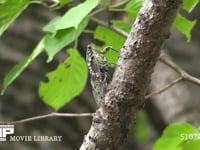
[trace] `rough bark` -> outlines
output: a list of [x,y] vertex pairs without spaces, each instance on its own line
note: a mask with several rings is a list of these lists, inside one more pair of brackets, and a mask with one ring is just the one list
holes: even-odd
[[129,125],[131,124],[133,116],[135,116],[136,111],[143,105],[143,101],[146,89],[150,81],[150,78],[154,68],[156,62],[159,56],[161,47],[163,43],[169,36],[171,26],[179,8],[182,2],[181,0],[145,0],[139,14],[125,43],[120,53],[120,57],[118,62],[116,68],[111,84],[109,86],[107,93],[105,97],[105,103],[104,107],[100,107],[96,112],[93,118],[92,125],[88,133],[85,137],[82,146],[79,148],[82,150],[92,150],[96,149],[101,150],[110,150],[119,148],[125,140],[129,130]]

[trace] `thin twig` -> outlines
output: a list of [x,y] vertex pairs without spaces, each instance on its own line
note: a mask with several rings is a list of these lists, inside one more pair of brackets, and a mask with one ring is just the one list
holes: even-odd
[[128,37],[128,33],[113,25],[109,25],[103,21],[97,18],[93,17],[92,16],[91,20],[105,27],[112,29],[114,31],[115,31],[125,37]]
[[53,112],[48,114],[37,116],[32,117],[20,120],[8,122],[0,122],[0,124],[17,124],[29,122],[37,120],[40,120],[45,118],[56,117],[92,117],[93,115],[93,113],[83,113],[77,114],[79,113],[75,114],[77,113],[57,113]]
[[112,5],[112,6],[109,7],[111,8],[116,8],[126,4],[128,1],[129,3],[129,0],[125,0],[123,1],[122,1]]
[[200,79],[197,78],[189,74],[176,64],[165,56],[161,56],[160,59],[160,61],[164,63],[170,67],[179,74],[180,74],[180,76],[184,79],[193,83],[199,86],[200,84]]
[[151,93],[146,96],[145,95],[145,100],[146,100],[165,91],[169,88],[171,87],[182,80],[186,80],[198,85],[200,85],[200,79],[197,78],[192,76],[186,72],[180,67],[165,56],[163,55],[161,55],[159,60],[167,65],[180,75],[181,76],[170,83],[166,85],[166,86],[155,92]]
[[166,85],[162,88],[157,91],[151,93],[146,96],[145,95],[145,100],[147,100],[154,96],[155,96],[165,91],[177,83],[183,80],[183,77],[180,76],[180,77],[176,79],[170,83]]

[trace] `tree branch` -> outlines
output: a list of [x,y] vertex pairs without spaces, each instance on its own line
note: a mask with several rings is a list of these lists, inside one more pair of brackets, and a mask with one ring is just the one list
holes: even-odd
[[154,96],[155,96],[165,91],[177,83],[183,80],[183,79],[184,78],[180,77],[176,79],[162,88],[157,91],[151,93],[145,96],[145,100],[147,100]]
[[170,67],[179,74],[182,78],[191,82],[197,85],[200,85],[200,79],[196,78],[197,77],[192,76],[186,72],[180,67],[165,56],[161,56],[160,59],[160,61],[164,63]]
[[7,122],[2,122],[1,120],[0,124],[17,124],[29,122],[42,119],[46,118],[57,117],[92,117],[93,115],[93,113],[82,113],[78,114],[74,113],[59,113],[53,112],[48,114],[36,116],[25,119],[15,121]]
[[159,57],[161,47],[165,40],[169,37],[170,29],[178,11],[179,7],[181,6],[182,0],[145,0],[139,14],[127,39],[123,47],[120,51],[120,57],[117,64],[112,80],[109,86],[105,97],[104,106],[99,108],[94,115],[93,120],[91,127],[82,144],[79,150],[92,150],[96,149],[101,150],[109,150],[118,149],[124,142],[126,138],[129,131],[129,126],[131,125],[132,119],[135,115],[138,109],[143,105],[145,92],[150,80],[155,64]]
[[199,86],[200,86],[200,79],[197,78],[189,74],[176,64],[168,58],[166,56],[162,55],[163,56],[160,56],[159,60],[170,67],[171,68],[181,76],[170,83],[166,85],[166,86],[162,88],[157,91],[151,93],[146,96],[145,95],[145,100],[149,99],[154,96],[159,94],[165,91],[177,83],[183,80],[186,80],[195,84]]

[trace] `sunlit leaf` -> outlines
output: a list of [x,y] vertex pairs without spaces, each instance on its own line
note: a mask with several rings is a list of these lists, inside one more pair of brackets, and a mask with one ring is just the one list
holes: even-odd
[[27,8],[27,7],[30,3],[30,1],[28,0],[5,0],[0,2],[0,37],[3,33],[16,18],[18,16],[19,16],[22,11]]
[[49,57],[48,58],[47,62],[50,62],[53,58],[57,52],[58,52],[67,45],[71,43],[73,41],[77,39],[79,35],[80,35],[87,25],[89,20],[87,17],[79,24],[78,28],[73,28],[73,27],[61,30],[60,30],[55,34],[57,35],[47,34],[45,37],[45,49]]
[[143,2],[143,0],[132,0],[126,5],[125,10],[128,14],[131,19],[135,20],[135,18],[136,18],[141,7]]
[[185,142],[181,144],[182,148],[182,150],[200,150],[200,133],[196,134],[197,136],[195,137],[199,137],[198,138],[191,140],[185,141]]
[[42,39],[34,49],[31,55],[22,61],[18,64],[14,66],[6,76],[4,79],[3,84],[3,88],[1,92],[1,95],[3,95],[5,90],[6,90],[9,85],[19,76],[32,61],[44,50],[44,40]]
[[[125,37],[124,37],[108,28],[102,26],[98,26],[95,31],[94,38],[99,40],[105,43],[106,46],[111,46],[116,50],[120,50],[123,45],[125,41]],[[110,62],[115,63],[117,62],[119,54],[111,50],[112,51],[109,51],[106,55],[106,56]]]
[[188,42],[190,42],[191,38],[191,32],[196,23],[196,19],[195,21],[191,21],[187,19],[180,14],[178,14],[174,23],[175,28],[176,28],[182,33],[186,36]]
[[184,0],[183,3],[183,9],[187,10],[185,11],[191,12],[199,2],[199,0]]
[[40,85],[39,94],[45,103],[46,103],[56,110],[60,108],[65,104],[69,102],[75,97],[79,95],[83,90],[86,84],[87,78],[87,71],[88,73],[87,65],[84,58],[80,55],[76,49],[69,49],[68,52],[70,55],[65,62],[59,65],[56,70],[47,74],[48,80],[50,80],[46,83],[42,82]]
[[60,0],[61,5],[63,5],[68,3],[72,1],[73,0]]
[[176,123],[171,125],[167,127],[162,135],[159,140],[157,140],[156,144],[154,146],[153,150],[183,150],[181,144],[183,144],[186,140],[187,142],[186,136],[192,133],[197,133],[197,130],[191,125],[187,123],[183,122],[180,123]]
[[66,12],[64,16],[56,18],[51,21],[44,27],[44,31],[52,33],[56,33],[59,30],[70,28],[72,27],[77,28],[85,17],[98,5],[99,1],[100,0],[88,0],[84,2]]

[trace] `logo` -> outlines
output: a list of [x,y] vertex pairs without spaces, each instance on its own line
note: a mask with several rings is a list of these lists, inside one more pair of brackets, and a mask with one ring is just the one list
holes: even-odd
[[6,139],[7,135],[12,134],[14,134],[14,125],[0,125],[0,141],[6,141]]
[[0,125],[0,143],[1,141],[16,142],[20,142],[22,141],[27,142],[32,141],[37,142],[41,141],[56,142],[61,142],[62,140],[62,136],[54,136],[48,135],[50,136],[45,135],[41,135],[27,136],[18,136],[12,135],[10,134],[14,134],[14,125]]

